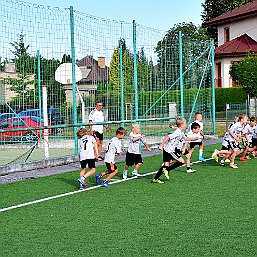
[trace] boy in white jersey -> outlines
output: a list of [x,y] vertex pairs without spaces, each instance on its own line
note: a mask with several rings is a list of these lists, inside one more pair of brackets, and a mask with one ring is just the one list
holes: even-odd
[[102,177],[106,175],[109,175],[102,181],[101,186],[109,188],[110,186],[108,182],[108,181],[115,176],[118,172],[117,166],[115,164],[115,154],[121,154],[121,144],[120,139],[121,139],[125,136],[126,132],[124,128],[123,127],[119,127],[116,131],[116,136],[111,139],[108,145],[105,156],[104,160],[106,164],[107,170],[103,172],[100,174],[96,174],[96,183],[99,184]]
[[[94,174],[95,172],[95,160],[98,156],[98,150],[95,138],[91,135],[87,135],[87,129],[83,128],[81,128],[77,131],[77,135],[79,139],[78,143],[79,147],[79,156],[81,167],[80,173],[80,177],[78,180],[80,189],[85,189],[86,187],[86,178]],[[85,174],[87,165],[89,165],[88,166],[90,170]]]
[[129,143],[125,161],[126,162],[123,174],[123,179],[127,179],[127,174],[129,166],[131,166],[135,165],[133,172],[132,170],[132,175],[136,176],[140,176],[141,175],[137,172],[143,163],[142,157],[140,151],[140,145],[142,142],[149,152],[151,149],[146,142],[145,137],[145,135],[139,133],[140,131],[140,125],[138,124],[133,124],[132,127],[132,131],[129,135]]
[[190,165],[191,155],[193,154],[195,146],[199,144],[195,138],[201,138],[200,130],[200,126],[199,123],[195,122],[194,121],[191,125],[190,130],[188,133],[186,133],[187,138],[192,138],[195,140],[191,141],[187,141],[185,144],[185,146],[186,150],[189,143],[190,150],[186,156],[187,160],[186,158],[187,173],[192,173],[196,171],[192,169],[191,169]]
[[225,164],[224,162],[231,162],[229,158],[230,157],[232,153],[232,149],[229,149],[228,151],[228,144],[227,140],[225,140],[229,133],[229,129],[239,120],[239,115],[236,115],[234,118],[234,120],[229,126],[227,131],[224,136],[222,145],[222,149],[220,151],[216,149],[214,151],[212,155],[212,158],[217,162],[219,162],[218,156],[219,157],[225,157],[224,159],[225,161],[220,162],[221,167],[222,166],[226,165]]
[[[253,149],[252,153],[255,158],[257,158],[257,125],[255,125],[253,129],[252,143]],[[257,118],[256,119],[257,121]]]
[[[185,161],[184,160],[181,156],[181,153],[185,155],[189,154],[188,153],[187,149],[185,149],[185,140],[194,140],[193,138],[186,138],[186,137],[183,131],[186,129],[186,120],[183,118],[177,118],[176,121],[177,128],[173,133],[166,136],[163,141],[159,147],[160,150],[163,150],[163,164],[156,174],[151,182],[160,184],[164,183],[163,181],[159,180],[160,177],[163,173],[168,180],[169,178],[169,171],[170,171],[179,167],[183,165]],[[171,162],[176,161],[170,166],[169,166]],[[198,141],[198,136],[194,139]],[[182,150],[181,149],[182,146],[184,146]]]
[[[228,158],[230,154],[231,156],[231,160],[230,167],[235,169],[239,167],[235,164],[235,159],[237,155],[238,155],[243,151],[239,149],[238,143],[242,140],[241,132],[242,133],[244,129],[244,127],[248,119],[247,115],[245,114],[241,114],[240,116],[239,114],[238,122],[234,123],[228,130],[225,134],[222,145],[222,150],[220,151],[216,151],[216,155],[225,154],[225,155],[221,161],[220,160],[220,165],[222,166],[226,165],[224,163],[227,157]],[[227,152],[227,154],[224,153]],[[215,152],[213,155],[214,156]]]
[[[204,162],[206,161],[203,156],[203,151],[204,145],[203,143],[204,139],[203,124],[202,120],[203,120],[202,114],[200,112],[196,112],[195,116],[195,120],[194,123],[198,123],[200,127],[200,135],[199,139],[194,142],[194,146],[199,145],[199,161],[203,161]],[[190,131],[191,129],[192,122],[189,126]]]
[[249,154],[254,150],[253,139],[254,134],[257,121],[257,119],[255,117],[251,117],[250,119],[250,123],[246,125],[243,131],[244,136],[245,135],[247,142],[246,147],[241,158],[240,157],[240,161],[246,162],[248,158],[249,160],[250,158]]

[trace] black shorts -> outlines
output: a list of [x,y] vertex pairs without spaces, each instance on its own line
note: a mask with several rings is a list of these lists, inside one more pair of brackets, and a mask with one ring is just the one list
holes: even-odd
[[117,170],[117,166],[116,165],[112,163],[106,163],[108,162],[105,163],[108,171],[112,172],[116,170]]
[[252,138],[252,144],[253,148],[255,146],[257,146],[257,138]]
[[191,142],[189,143],[190,149],[195,148],[195,146],[198,146],[196,145],[201,146],[203,145],[203,142]]
[[135,154],[127,152],[126,155],[126,164],[127,166],[131,166],[135,165],[139,163],[143,163],[143,162],[141,154]]
[[95,168],[95,159],[88,159],[80,161],[81,168],[86,168],[88,164],[88,168],[93,169],[91,168]]
[[169,153],[164,150],[163,151],[163,162],[169,162],[174,160],[178,161],[178,160],[181,156],[181,150],[180,150],[176,148],[174,152]]
[[103,133],[99,133],[98,131],[93,131],[93,134],[95,138],[97,138],[102,141],[103,139]]
[[235,142],[233,142],[227,141],[228,145],[227,143],[227,146],[222,145],[222,150],[233,150],[237,148],[239,149],[238,144]]

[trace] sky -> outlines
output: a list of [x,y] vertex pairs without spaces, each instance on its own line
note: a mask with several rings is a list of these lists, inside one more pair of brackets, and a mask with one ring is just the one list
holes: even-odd
[[201,14],[203,10],[201,4],[205,0],[25,0],[25,2],[54,7],[66,8],[73,6],[76,11],[107,19],[129,22],[135,20],[137,24],[166,31],[173,27],[176,24],[184,22],[192,22],[196,25],[201,25]]

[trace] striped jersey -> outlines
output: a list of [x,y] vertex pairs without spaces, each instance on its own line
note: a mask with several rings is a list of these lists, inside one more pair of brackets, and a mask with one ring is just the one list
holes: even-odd
[[114,165],[115,161],[115,156],[116,152],[117,154],[121,153],[121,143],[120,139],[116,138],[118,137],[113,137],[110,141],[107,148],[105,155],[104,161],[108,163],[113,163]]
[[86,135],[81,138],[80,138],[78,142],[79,146],[79,151],[80,161],[88,159],[95,159],[94,146],[94,144],[96,141],[94,137],[90,135]]
[[181,129],[177,128],[173,133],[168,135],[169,139],[164,145],[163,149],[167,152],[169,153],[174,152],[176,148],[181,150],[185,142],[185,138],[186,138],[184,133]]

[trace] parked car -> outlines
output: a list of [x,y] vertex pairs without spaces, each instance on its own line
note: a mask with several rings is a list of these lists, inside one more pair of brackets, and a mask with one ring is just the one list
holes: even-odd
[[2,121],[12,117],[13,117],[17,116],[13,113],[1,113],[0,116],[0,121]]
[[[25,116],[21,117],[12,117],[0,122],[0,129],[6,130],[9,129],[15,129],[31,127],[39,127],[40,125],[40,118],[35,116]],[[40,135],[40,130],[20,130],[22,131],[16,130],[18,131],[4,132],[0,132],[0,141],[17,141],[32,142],[37,141]]]
[[[55,125],[64,124],[64,119],[63,117],[57,108],[48,108],[47,110],[48,114],[48,118],[50,122],[49,122],[51,125]],[[22,111],[19,113],[18,114],[19,117],[26,116],[35,116],[40,117],[40,110],[38,109],[29,109]],[[58,128],[54,129],[52,131],[53,135],[54,134],[62,132],[62,130]]]

